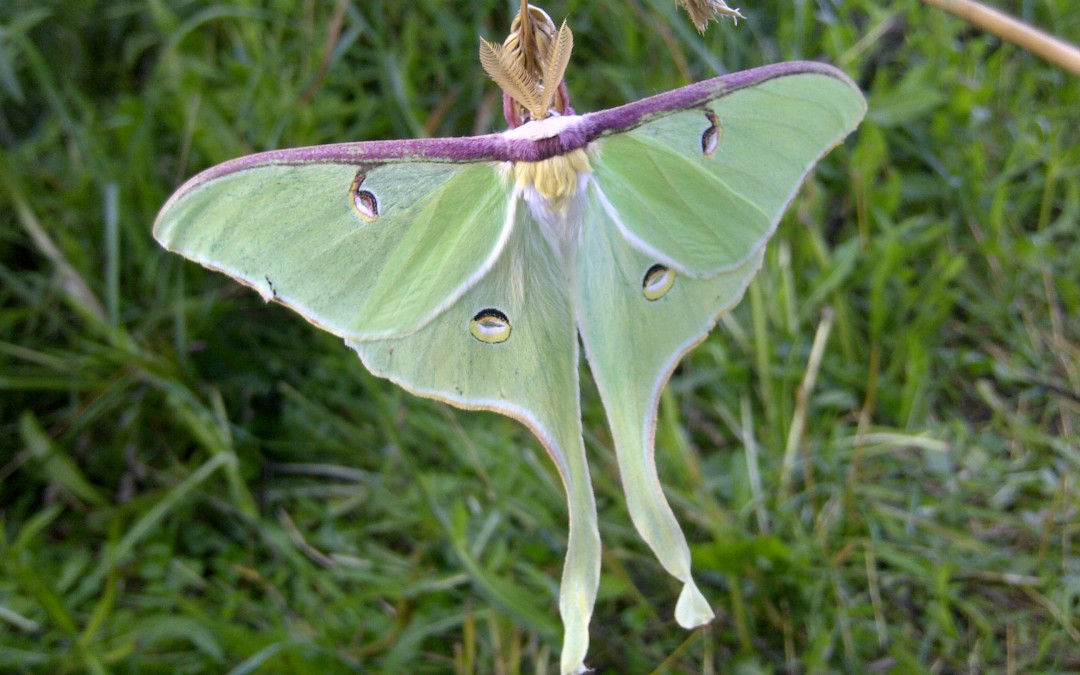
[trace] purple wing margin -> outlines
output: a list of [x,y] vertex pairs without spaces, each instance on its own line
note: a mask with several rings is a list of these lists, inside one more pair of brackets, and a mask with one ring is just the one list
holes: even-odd
[[785,62],[761,67],[707,80],[611,109],[584,115],[580,123],[566,128],[557,136],[538,140],[508,139],[502,133],[471,137],[351,142],[269,151],[243,156],[214,166],[192,177],[170,198],[170,203],[203,184],[225,175],[250,169],[274,165],[295,165],[313,163],[345,164],[359,166],[389,161],[440,162],[495,162],[538,161],[583,147],[599,137],[629,130],[659,116],[697,105],[720,96],[776,78],[798,74],[817,73],[852,83],[845,74],[830,65],[813,62]]
[[830,65],[814,62],[793,61],[764,66],[715,78],[656,95],[614,108],[583,115],[583,134],[586,144],[602,136],[623,132],[663,115],[693,107],[720,96],[773,79],[798,74],[814,73],[836,78],[849,84],[854,88],[855,84],[841,71]]
[[262,167],[310,164],[341,164],[358,166],[383,163],[387,161],[454,162],[506,161],[509,151],[508,142],[499,134],[472,137],[348,142],[268,151],[242,156],[211,167],[194,176],[177,190],[163,209],[167,209],[170,204],[203,184],[226,175]]

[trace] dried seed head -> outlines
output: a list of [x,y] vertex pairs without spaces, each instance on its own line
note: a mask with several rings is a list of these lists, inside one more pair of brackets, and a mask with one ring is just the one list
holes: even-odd
[[715,20],[717,16],[731,17],[737,24],[737,19],[744,18],[737,9],[732,9],[722,0],[676,0],[677,4],[686,10],[699,32],[704,33],[709,21]]

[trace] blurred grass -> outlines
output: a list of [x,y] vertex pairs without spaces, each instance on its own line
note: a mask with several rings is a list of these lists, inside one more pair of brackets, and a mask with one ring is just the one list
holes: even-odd
[[[502,38],[516,2],[175,2],[9,0],[0,11],[0,670],[11,672],[554,672],[557,653],[556,589],[565,541],[565,501],[555,472],[525,428],[491,414],[463,413],[411,397],[367,374],[341,343],[230,281],[160,251],[149,235],[155,211],[182,179],[211,164],[255,150],[335,141],[484,132],[500,128],[498,94],[476,65],[477,35]],[[589,662],[603,672],[1060,672],[1080,670],[1080,127],[1080,81],[916,1],[754,2],[737,28],[716,25],[702,38],[667,0],[545,3],[555,20],[568,16],[577,38],[568,84],[578,111],[607,107],[719,73],[795,57],[838,63],[864,87],[872,110],[856,136],[826,159],[789,213],[747,298],[683,364],[664,396],[657,441],[663,481],[692,542],[700,584],[719,614],[712,627],[686,634],[671,619],[678,584],[664,576],[629,524],[599,399],[586,379],[583,407],[606,552]],[[1080,41],[1080,18],[1069,0],[996,4],[1073,41]],[[815,338],[820,352],[812,388],[803,388]]]

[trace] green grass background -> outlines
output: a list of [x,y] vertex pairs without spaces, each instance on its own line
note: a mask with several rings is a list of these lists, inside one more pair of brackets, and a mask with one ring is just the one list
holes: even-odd
[[[149,235],[154,214],[173,189],[200,168],[252,151],[336,141],[478,133],[501,128],[499,95],[477,65],[477,36],[503,38],[516,2],[71,0],[7,0],[0,8],[0,671],[52,673],[555,672],[559,640],[556,601],[566,533],[564,497],[554,469],[527,429],[493,414],[463,412],[415,398],[368,374],[341,342],[223,277],[161,251]],[[679,584],[664,574],[629,524],[600,400],[586,377],[583,415],[605,546],[589,663],[604,673],[823,672],[1064,672],[1080,670],[1080,79],[914,0],[745,2],[745,22],[714,26],[701,38],[670,0],[552,0],[543,5],[557,21],[568,16],[577,41],[567,83],[578,111],[607,107],[721,73],[791,58],[823,59],[845,69],[867,93],[871,112],[859,131],[822,163],[788,213],[748,296],[684,362],[663,396],[657,444],[662,480],[691,541],[699,583],[719,615],[712,626],[687,634],[671,618]],[[1080,31],[1074,0],[994,3],[1077,42]]]

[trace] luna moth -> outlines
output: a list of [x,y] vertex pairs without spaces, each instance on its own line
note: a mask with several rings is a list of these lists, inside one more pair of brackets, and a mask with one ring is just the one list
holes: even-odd
[[686,629],[711,621],[714,612],[691,576],[689,547],[660,486],[653,455],[658,396],[682,356],[707,336],[720,315],[736,304],[760,266],[779,219],[813,165],[855,128],[865,112],[865,101],[854,83],[832,66],[807,62],[780,63],[712,79],[604,111],[579,115],[571,109],[563,77],[571,42],[568,29],[549,30],[533,43],[535,76],[521,76],[510,62],[530,47],[517,21],[519,44],[482,48],[482,63],[503,89],[508,131],[475,137],[342,143],[258,153],[216,165],[190,179],[165,203],[153,227],[163,247],[232,277],[343,339],[370,371],[416,394],[468,409],[492,410],[519,420],[532,430],[555,463],[568,497],[569,533],[558,606],[565,627],[560,672],[582,673],[599,577],[600,542],[582,435],[578,371],[579,339],[606,411],[632,521],[667,571],[683,583],[674,618]]

